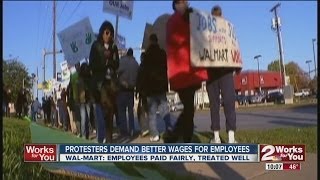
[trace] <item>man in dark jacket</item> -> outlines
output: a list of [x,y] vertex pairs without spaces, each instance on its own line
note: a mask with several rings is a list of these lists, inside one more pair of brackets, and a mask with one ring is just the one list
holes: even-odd
[[140,99],[139,100],[137,110],[137,115],[141,130],[141,136],[143,137],[149,134],[148,122],[147,115],[147,102],[145,93],[143,87],[143,78],[145,77],[144,72],[144,67],[145,53],[144,51],[141,55],[140,60],[140,65],[138,71],[136,87],[136,98]]
[[151,44],[147,50],[144,64],[145,68],[145,77],[143,82],[144,88],[143,88],[147,98],[148,109],[149,125],[151,136],[150,141],[153,142],[160,140],[159,132],[157,128],[156,115],[158,108],[161,116],[164,120],[166,125],[166,130],[171,132],[172,128],[169,109],[166,94],[168,90],[167,64],[165,51],[159,47],[158,40],[157,36],[154,34],[150,35],[150,40]]
[[133,52],[132,48],[129,48],[126,56],[124,56],[121,58],[119,67],[118,72],[120,89],[117,95],[118,115],[119,120],[120,124],[120,131],[122,135],[124,135],[128,134],[127,127],[127,118],[126,113],[128,108],[129,129],[129,132],[131,136],[133,136],[135,131],[134,124],[134,115],[133,111],[134,105],[134,91],[136,84],[137,77],[139,65],[138,64],[133,56]]

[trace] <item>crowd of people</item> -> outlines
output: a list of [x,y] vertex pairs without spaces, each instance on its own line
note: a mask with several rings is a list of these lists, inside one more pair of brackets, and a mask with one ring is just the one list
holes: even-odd
[[[133,55],[133,51],[130,47],[125,56],[119,58],[118,49],[114,41],[115,35],[113,25],[108,21],[102,22],[97,40],[92,45],[88,62],[75,64],[75,72],[71,74],[68,88],[59,88],[49,97],[43,99],[42,106],[45,116],[45,123],[62,128],[66,131],[70,131],[79,136],[88,139],[91,132],[96,132],[97,143],[113,143],[113,126],[114,116],[119,136],[133,136],[137,130],[134,121],[134,97],[138,98],[137,115],[140,127],[140,136],[146,136],[150,133],[150,142],[157,142],[161,139],[157,124],[157,111],[164,121],[166,130],[163,142],[176,143],[181,137],[185,143],[191,143],[194,129],[194,98],[196,90],[200,88],[203,81],[207,81],[207,88],[210,102],[210,106],[213,136],[210,143],[221,143],[219,133],[220,127],[219,104],[220,106],[220,92],[224,103],[224,109],[226,117],[226,128],[229,138],[228,143],[236,143],[234,136],[236,128],[235,99],[233,80],[233,73],[240,70],[231,68],[196,68],[191,66],[190,59],[190,29],[189,15],[192,10],[186,0],[173,0],[172,5],[174,11],[167,23],[166,40],[167,52],[158,45],[158,36],[152,33],[149,37],[150,45],[141,55],[139,65]],[[166,95],[169,83],[172,90],[176,91],[184,108],[177,120],[176,124],[172,123]],[[32,115],[34,121],[40,106],[40,102],[36,98],[32,105]],[[220,6],[215,6],[212,10],[212,15],[222,17],[222,12]]]

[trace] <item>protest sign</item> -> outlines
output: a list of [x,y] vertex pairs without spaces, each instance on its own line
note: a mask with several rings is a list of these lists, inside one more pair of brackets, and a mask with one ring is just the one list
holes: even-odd
[[63,81],[70,78],[70,72],[68,66],[68,62],[66,61],[64,61],[60,63],[60,65],[62,73],[61,72],[62,76],[62,81]]
[[61,44],[61,46],[68,64],[72,66],[84,59],[89,57],[90,52],[92,44],[95,40],[96,38],[93,32],[93,30],[91,26],[89,18],[88,17],[70,26],[64,30],[58,33],[58,37]]
[[238,40],[236,36],[234,27],[231,23],[224,19],[220,17],[215,17],[208,13],[197,10],[194,10],[190,15],[190,43],[191,65],[195,67],[223,67],[242,68],[242,62]]
[[130,20],[132,19],[133,7],[133,2],[135,1],[131,1],[115,0],[107,0],[103,1],[103,11],[109,13],[126,18]]

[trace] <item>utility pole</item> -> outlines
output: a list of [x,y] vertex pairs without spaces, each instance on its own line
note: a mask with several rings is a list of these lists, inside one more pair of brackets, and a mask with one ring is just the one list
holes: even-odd
[[307,60],[306,62],[308,65],[308,71],[309,69],[308,74],[311,81],[311,76],[310,72],[311,74],[310,68],[310,64],[312,61],[311,60]]
[[116,21],[115,34],[115,43],[118,47],[118,27],[119,21],[119,17],[120,16],[116,15]]
[[281,69],[282,73],[281,71],[283,81],[281,82],[285,83],[281,85],[283,86],[285,86],[287,85],[286,76],[286,72],[284,64],[284,57],[283,50],[282,39],[280,27],[281,26],[280,22],[280,18],[278,16],[277,8],[279,8],[281,4],[279,3],[278,2],[270,11],[270,12],[274,12],[275,18],[274,17],[272,23],[273,21],[272,27],[277,33],[278,42],[279,46],[279,51],[280,57]]
[[261,85],[260,80],[261,82],[259,67],[259,58],[263,56],[260,55],[258,55],[254,56],[254,59],[257,60],[258,66],[258,75],[259,89],[259,95],[261,92]]
[[[56,32],[56,2],[57,1],[53,0],[53,52],[56,52],[56,45],[55,47],[56,40],[55,36]],[[53,53],[53,78],[56,79],[56,53]]]
[[46,79],[45,76],[45,59],[46,55],[54,54],[52,55],[58,54],[64,52],[62,50],[58,51],[54,52],[56,53],[52,52],[46,52],[45,48],[44,50],[43,48],[43,81],[44,83]]
[[315,53],[314,44],[316,40],[317,39],[312,39],[313,49],[314,62],[314,66],[315,70],[314,69],[315,73],[315,78],[317,75],[317,67],[315,57]]
[[37,69],[36,75],[37,79],[36,87],[37,91],[37,99],[38,97],[38,85],[39,81],[38,83],[39,78],[38,73],[38,66]]

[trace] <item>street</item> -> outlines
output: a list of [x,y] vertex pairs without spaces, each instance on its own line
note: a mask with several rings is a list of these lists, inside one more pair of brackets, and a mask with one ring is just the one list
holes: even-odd
[[[317,105],[315,104],[313,105],[307,105],[296,107],[291,108],[281,107],[279,109],[266,107],[257,109],[252,108],[237,110],[236,114],[237,118],[237,130],[252,129],[266,129],[286,127],[300,127],[317,126]],[[211,131],[210,126],[211,126],[210,111],[209,110],[205,111],[196,111],[194,120],[195,126],[195,131],[202,132],[207,131]],[[220,112],[220,121],[221,129],[224,130],[225,128],[225,116],[222,108]],[[164,121],[158,120],[158,124],[159,130],[164,131]],[[174,123],[180,112],[175,112],[170,114]]]

